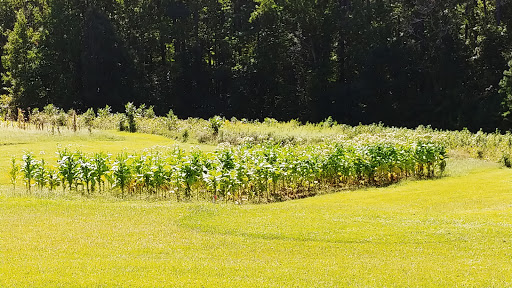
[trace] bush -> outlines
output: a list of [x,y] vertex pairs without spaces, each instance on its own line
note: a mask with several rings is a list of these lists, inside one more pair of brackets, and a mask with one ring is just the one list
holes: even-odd
[[181,138],[182,136],[182,141],[185,142],[187,142],[189,138],[190,134],[189,136],[189,132],[188,129],[185,129],[182,133]]
[[330,115],[329,117],[324,120],[321,124],[323,127],[330,128],[337,124],[336,123],[332,118]]
[[95,113],[93,109],[94,108],[89,108],[83,115],[82,113],[82,117],[84,124],[87,128],[90,134],[91,132],[92,134],[92,130],[95,118]]
[[166,116],[166,118],[167,126],[168,130],[176,130],[178,126],[178,118],[174,113],[172,109],[170,109]]
[[219,116],[215,116],[211,118],[210,117],[209,122],[210,126],[213,131],[213,135],[218,135],[219,131],[223,124],[223,119]]
[[134,133],[137,131],[136,123],[135,119],[137,115],[137,109],[133,103],[132,102],[128,102],[125,106],[125,113],[128,126],[128,128],[127,126],[129,132]]
[[512,159],[509,153],[503,153],[503,154],[500,160],[501,164],[508,168],[512,168]]

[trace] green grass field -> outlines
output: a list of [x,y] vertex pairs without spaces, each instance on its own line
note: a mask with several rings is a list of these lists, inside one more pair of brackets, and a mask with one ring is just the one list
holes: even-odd
[[[0,287],[458,287],[512,287],[512,170],[499,168],[496,164],[477,160],[451,159],[448,165],[449,177],[425,181],[408,181],[384,188],[372,188],[343,192],[294,201],[262,205],[237,205],[227,204],[134,201],[105,197],[89,198],[71,195],[47,194],[27,196],[21,186],[15,194],[7,183],[8,162],[11,155],[20,156],[26,150],[52,157],[58,146],[71,145],[85,152],[106,151],[113,153],[125,150],[134,151],[157,146],[177,144],[165,138],[148,135],[111,132],[94,132],[92,136],[67,134],[56,137],[36,133],[28,137],[1,130],[2,135],[12,135],[0,145],[2,180],[0,199]],[[215,149],[204,145],[201,149]]]

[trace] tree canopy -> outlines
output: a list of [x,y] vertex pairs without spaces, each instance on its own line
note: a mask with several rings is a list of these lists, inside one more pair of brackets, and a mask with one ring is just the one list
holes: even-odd
[[431,125],[438,128],[483,130],[511,129],[512,83],[509,62],[512,58],[512,0],[466,0],[462,1],[406,0],[64,0],[0,0],[0,42],[2,85],[0,92],[17,107],[42,107],[50,103],[65,109],[112,106],[114,110],[122,110],[127,102],[153,104],[157,113],[164,114],[171,108],[180,116],[210,117],[217,114],[242,118],[260,118],[271,117],[281,120],[319,121],[331,116],[337,121],[349,124],[382,122],[388,125],[403,126]]

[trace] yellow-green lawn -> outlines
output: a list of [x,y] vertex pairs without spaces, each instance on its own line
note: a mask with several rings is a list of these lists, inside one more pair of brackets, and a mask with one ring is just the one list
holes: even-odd
[[[408,181],[391,187],[348,191],[295,201],[263,205],[227,205],[223,204],[132,201],[113,198],[52,195],[25,195],[13,192],[3,174],[0,198],[0,287],[458,287],[512,287],[512,170],[502,169],[491,163],[465,160],[451,160],[452,176],[430,181]],[[58,146],[75,145],[85,152],[100,151],[116,153],[125,149],[139,150],[157,145],[175,145],[172,141],[156,136],[96,131],[93,136],[46,137],[23,144],[12,141],[0,146],[2,172],[7,170],[10,155],[21,155],[24,150],[52,154]]]

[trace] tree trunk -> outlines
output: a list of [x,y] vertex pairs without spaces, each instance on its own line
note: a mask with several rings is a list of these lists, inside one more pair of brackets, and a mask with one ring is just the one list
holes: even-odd
[[501,10],[502,0],[496,0],[496,17],[497,25],[500,25],[501,23]]

